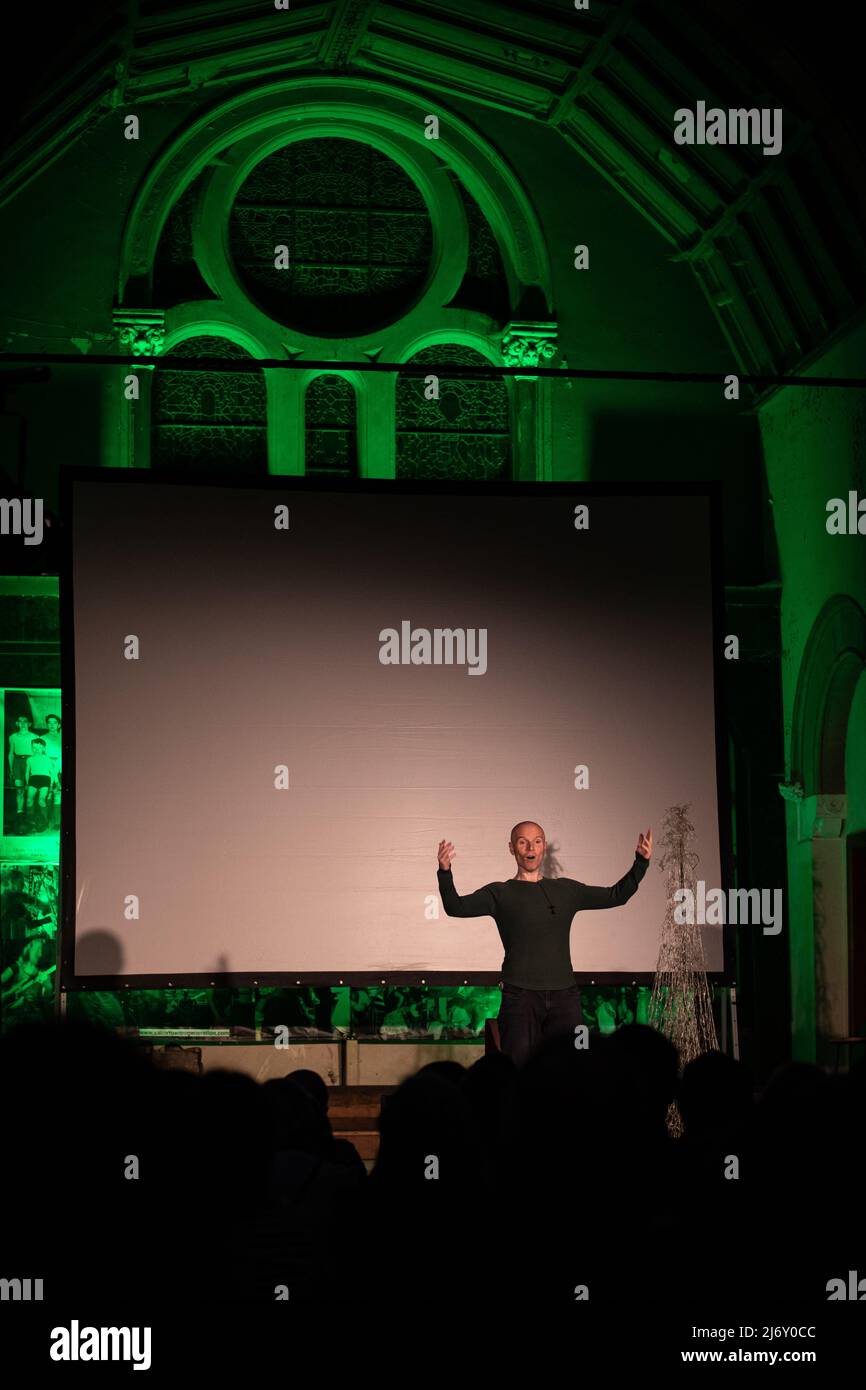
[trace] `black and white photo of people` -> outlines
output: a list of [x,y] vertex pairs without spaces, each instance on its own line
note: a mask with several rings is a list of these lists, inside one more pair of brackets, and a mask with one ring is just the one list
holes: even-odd
[[3,1032],[14,1024],[36,1018],[49,1018],[53,1011],[53,976],[56,970],[56,941],[58,921],[58,865],[5,862],[0,864],[0,997]]
[[6,690],[4,702],[4,769],[3,836],[27,836],[59,833],[60,824],[62,783],[61,728],[59,692],[54,690],[36,691]]

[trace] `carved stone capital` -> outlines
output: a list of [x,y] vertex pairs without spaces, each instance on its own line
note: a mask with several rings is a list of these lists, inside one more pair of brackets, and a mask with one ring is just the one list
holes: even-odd
[[557,324],[548,322],[511,321],[504,329],[501,344],[501,348],[504,362],[506,366],[524,366],[530,369],[555,356],[556,352]]
[[164,310],[115,308],[113,312],[113,323],[120,347],[134,356],[157,356],[162,352],[165,340],[165,314]]

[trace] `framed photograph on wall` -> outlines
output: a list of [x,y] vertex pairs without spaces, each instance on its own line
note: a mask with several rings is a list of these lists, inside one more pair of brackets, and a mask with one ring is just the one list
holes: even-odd
[[62,762],[60,689],[56,688],[38,689],[5,688],[0,693],[0,735],[3,747],[2,849],[4,858],[43,858],[57,860],[62,792]]
[[3,861],[0,865],[0,996],[2,1000],[2,1025],[4,1031],[18,1023],[51,1017],[52,1013],[59,910],[59,870],[56,864]]

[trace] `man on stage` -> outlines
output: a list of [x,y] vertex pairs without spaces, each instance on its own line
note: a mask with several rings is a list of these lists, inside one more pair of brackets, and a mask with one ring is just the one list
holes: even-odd
[[612,887],[594,887],[569,878],[546,879],[540,872],[546,849],[545,831],[535,822],[521,822],[513,827],[508,847],[518,866],[515,876],[503,882],[493,882],[464,897],[457,895],[451,870],[454,845],[441,840],[438,851],[438,885],[446,915],[465,918],[488,915],[495,919],[505,952],[502,970],[502,998],[498,1019],[501,1049],[520,1067],[542,1036],[573,1032],[583,1019],[579,986],[575,983],[570,954],[570,926],[578,910],[609,908],[622,905],[634,895],[646,871],[652,851],[652,831],[639,835],[634,861],[628,872]]

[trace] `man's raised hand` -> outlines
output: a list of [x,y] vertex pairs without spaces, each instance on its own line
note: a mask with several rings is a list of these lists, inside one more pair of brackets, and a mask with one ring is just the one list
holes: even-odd
[[653,844],[652,830],[649,828],[645,835],[639,833],[638,843],[635,851],[647,860],[651,857]]
[[454,856],[454,847],[452,843],[443,840],[439,842],[438,853],[438,859],[439,867],[444,870],[449,870],[451,865],[451,860]]

